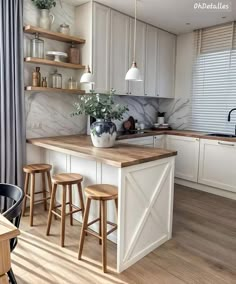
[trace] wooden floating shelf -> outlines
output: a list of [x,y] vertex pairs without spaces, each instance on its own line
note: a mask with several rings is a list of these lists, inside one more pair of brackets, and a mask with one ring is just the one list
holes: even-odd
[[76,94],[85,94],[85,91],[84,90],[74,89],[76,90],[68,89],[58,89],[54,88],[40,87],[26,86],[25,89],[27,91],[31,91],[44,92],[59,93]]
[[68,63],[64,62],[60,62],[46,59],[39,58],[27,57],[24,60],[25,62],[30,63],[46,65],[60,67],[64,68],[77,69],[85,69],[85,67],[84,65]]
[[46,38],[63,42],[72,43],[72,42],[76,44],[81,44],[85,43],[85,40],[75,36],[67,35],[61,33],[55,32],[48,30],[42,29],[42,28],[29,25],[25,25],[27,26],[24,26],[24,32],[27,33],[32,34],[39,33],[41,37],[42,37]]

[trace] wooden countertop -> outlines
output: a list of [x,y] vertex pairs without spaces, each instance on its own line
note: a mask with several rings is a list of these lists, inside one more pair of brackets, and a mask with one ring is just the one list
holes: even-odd
[[96,160],[116,167],[125,167],[138,164],[144,163],[169,157],[177,155],[177,152],[164,149],[154,148],[150,148],[142,146],[131,145],[127,144],[117,144],[112,148],[99,148],[93,147],[90,136],[84,135],[72,135],[70,136],[60,136],[45,138],[38,138],[28,139],[27,143],[35,145],[44,148],[60,152],[79,157],[84,158]]
[[144,133],[127,134],[127,135],[118,136],[117,140],[121,140],[135,138],[148,137],[146,136],[171,135],[182,136],[189,137],[205,139],[216,140],[232,142],[236,142],[236,138],[224,137],[216,136],[212,136],[206,135],[209,133],[196,131],[186,130],[145,130]]

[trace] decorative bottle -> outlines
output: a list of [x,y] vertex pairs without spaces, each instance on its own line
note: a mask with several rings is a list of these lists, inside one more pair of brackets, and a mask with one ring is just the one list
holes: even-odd
[[69,62],[73,64],[80,64],[80,62],[79,49],[72,43],[71,47],[69,49],[69,53],[68,51],[69,57]]

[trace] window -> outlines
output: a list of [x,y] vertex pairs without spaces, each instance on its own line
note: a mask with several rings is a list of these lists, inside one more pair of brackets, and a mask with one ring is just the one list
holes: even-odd
[[236,113],[232,113],[232,118],[230,123],[227,120],[228,113],[231,109],[236,107],[236,27],[235,23],[228,23],[228,24],[199,30],[195,32],[195,47],[196,55],[194,60],[193,73],[192,98],[192,105],[191,128],[193,130],[211,132],[234,133],[234,129],[236,122]]

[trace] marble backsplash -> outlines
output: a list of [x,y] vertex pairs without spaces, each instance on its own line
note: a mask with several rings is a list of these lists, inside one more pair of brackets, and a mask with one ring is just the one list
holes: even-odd
[[189,128],[191,109],[191,104],[190,97],[179,97],[181,98],[169,99],[160,99],[159,102],[159,111],[161,112],[165,112],[165,121],[170,124],[170,126],[174,129],[178,129],[182,130],[187,129]]

